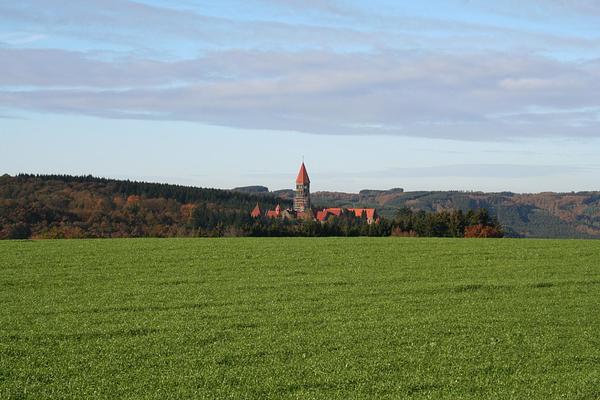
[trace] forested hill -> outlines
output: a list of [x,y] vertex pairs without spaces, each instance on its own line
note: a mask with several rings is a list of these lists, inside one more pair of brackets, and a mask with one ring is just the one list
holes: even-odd
[[[80,177],[57,175],[19,175],[14,177],[5,175],[0,177],[0,238],[116,237],[163,236],[237,235],[236,229],[245,228],[253,224],[248,212],[259,202],[263,211],[279,203],[284,207],[291,207],[291,190],[268,192],[267,188],[257,186],[232,190],[209,189],[157,183],[150,183],[98,178],[87,176]],[[312,198],[314,207],[356,206],[376,208],[380,215],[391,219],[403,208],[433,212],[456,209],[465,211],[485,208],[498,217],[507,236],[527,237],[600,238],[600,192],[520,194],[508,193],[452,192],[405,192],[401,189],[386,190],[365,190],[358,193],[321,192],[313,193]]]
[[250,211],[259,200],[262,207],[273,207],[278,203],[285,207],[291,206],[291,202],[269,194],[256,195],[217,189],[209,189],[157,183],[150,183],[98,178],[90,176],[40,175],[19,175],[14,177],[5,175],[0,177],[0,238],[16,238],[129,237],[152,236],[193,236],[209,232],[219,235],[228,234],[224,230],[233,225],[248,222]]
[[[485,208],[498,218],[504,228],[506,236],[552,238],[600,238],[600,192],[517,194],[508,192],[496,193],[444,191],[435,192],[425,191],[405,192],[400,189],[387,190],[364,190],[357,194],[333,192],[317,192],[312,195],[313,205],[376,207],[382,216],[393,216],[400,208],[407,207],[414,210],[435,211],[458,209],[465,211],[470,209]],[[289,198],[289,193],[284,191],[275,192],[284,198]]]

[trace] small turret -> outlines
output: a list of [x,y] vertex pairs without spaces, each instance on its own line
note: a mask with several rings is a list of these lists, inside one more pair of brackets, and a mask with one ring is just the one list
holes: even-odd
[[259,206],[258,201],[255,207],[252,211],[251,213],[251,217],[256,218],[260,217],[261,215],[261,210]]

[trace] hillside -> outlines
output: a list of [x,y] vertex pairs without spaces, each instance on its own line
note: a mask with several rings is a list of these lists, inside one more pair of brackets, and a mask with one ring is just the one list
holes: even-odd
[[226,232],[231,226],[251,223],[249,213],[258,201],[265,207],[273,207],[278,203],[291,207],[291,203],[269,194],[256,195],[217,189],[198,188],[167,184],[138,182],[98,178],[87,176],[80,177],[57,175],[21,175],[14,177],[5,175],[0,177],[0,238],[74,238],[81,237],[208,236],[236,235],[236,232]]
[[399,208],[408,207],[415,210],[436,211],[448,209],[460,209],[464,211],[477,208],[486,208],[498,217],[509,236],[551,238],[600,238],[600,192],[558,193],[518,194],[506,192],[498,193],[468,192],[431,192],[425,191],[405,192],[400,189],[393,189],[388,191],[363,190],[357,194],[334,192],[317,192],[312,195],[313,205],[375,207],[384,216],[393,216]]
[[[312,194],[313,205],[319,207],[323,206],[334,207],[374,207],[384,217],[393,217],[398,210],[406,206],[414,210],[437,211],[455,209],[466,211],[470,209],[485,208],[498,217],[505,230],[506,236],[519,237],[556,238],[600,238],[600,192],[518,194],[509,192],[495,193],[449,191],[424,191],[406,192],[398,187],[390,190],[363,190],[358,193],[332,192],[321,191]],[[293,199],[293,190],[277,190],[272,193],[284,199]]]
[[[274,207],[279,202],[284,207],[292,206],[293,190],[282,190],[271,192],[264,186],[253,186],[228,190],[199,188],[165,184],[124,181],[91,177],[21,175],[14,177],[0,175],[0,238],[13,237],[55,238],[61,237],[209,236],[239,235],[239,227],[246,228],[252,224],[248,214],[258,201],[263,209]],[[485,208],[498,217],[507,235],[516,237],[565,238],[600,238],[600,192],[520,194],[511,193],[453,192],[406,192],[401,188],[388,190],[363,190],[358,193],[318,192],[312,194],[313,207],[355,206],[376,208],[381,216],[391,218],[403,207],[430,212],[454,209],[466,210]],[[237,227],[229,232],[231,226]]]

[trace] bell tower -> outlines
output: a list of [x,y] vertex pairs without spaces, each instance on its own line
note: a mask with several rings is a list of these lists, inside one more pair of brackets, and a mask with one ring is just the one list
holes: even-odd
[[293,209],[297,212],[304,212],[310,210],[310,180],[308,176],[304,162],[303,162],[301,166],[298,174],[296,180],[296,185],[295,192]]

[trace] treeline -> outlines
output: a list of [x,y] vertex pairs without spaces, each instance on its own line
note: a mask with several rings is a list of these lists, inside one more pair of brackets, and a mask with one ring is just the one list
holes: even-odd
[[0,238],[90,238],[113,237],[160,237],[225,235],[228,227],[240,223],[259,200],[267,207],[274,207],[279,203],[284,207],[291,207],[291,202],[282,200],[272,195],[253,195],[225,190],[198,188],[176,185],[107,179],[87,176],[49,175],[23,175],[13,177],[6,175],[0,177]]
[[302,219],[296,220],[284,220],[262,217],[254,220],[252,224],[248,226],[247,236],[301,236],[314,237],[337,236],[390,236],[391,232],[391,224],[383,218],[377,223],[368,224],[366,217],[356,217],[354,213],[348,212],[343,213],[339,216],[330,215],[326,221],[322,222],[311,220]]
[[366,218],[349,213],[330,217],[323,223],[310,220],[285,220],[250,217],[250,212],[258,201],[263,209],[274,208],[278,203],[284,208],[291,207],[291,202],[266,194],[252,194],[216,189],[207,189],[165,184],[115,180],[85,176],[43,175],[19,175],[15,177],[0,175],[0,239],[56,238],[164,237],[207,236],[213,237],[228,236],[436,236],[460,237],[464,236],[493,237],[501,236],[502,231],[497,220],[489,216],[485,209],[467,213],[455,212],[425,213],[402,209],[393,220],[380,219],[378,223],[368,224]]
[[470,210],[465,213],[460,210],[434,212],[416,211],[416,212],[409,208],[402,208],[396,215],[392,224],[392,235],[399,236],[447,237],[470,237],[472,238],[503,237],[504,233],[501,225],[496,216],[491,216],[488,210],[484,208],[475,210]]
[[[11,187],[15,190],[30,193],[33,185],[33,189],[38,188],[46,184],[50,187],[64,186],[78,190],[94,190],[101,194],[117,194],[125,196],[135,195],[148,199],[165,198],[184,204],[202,202],[217,203],[223,206],[239,207],[240,205],[253,204],[259,199],[269,205],[281,204],[292,205],[289,201],[283,201],[273,196],[266,196],[257,197],[250,194],[234,190],[230,191],[221,189],[193,187],[173,184],[141,182],[136,181],[101,178],[89,175],[83,176],[61,175],[44,175],[20,174],[14,177],[6,175],[0,178],[16,183]],[[6,194],[2,191],[1,195]]]

